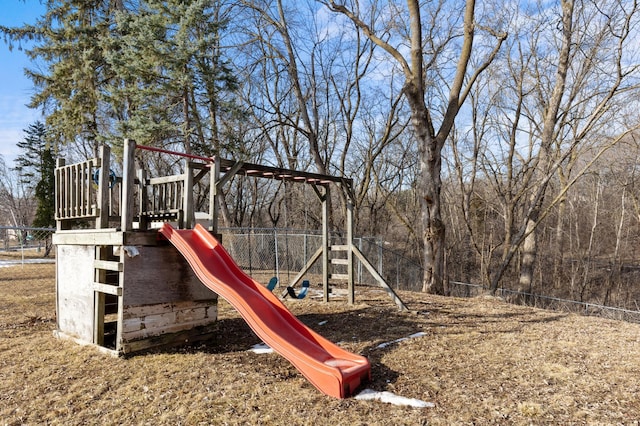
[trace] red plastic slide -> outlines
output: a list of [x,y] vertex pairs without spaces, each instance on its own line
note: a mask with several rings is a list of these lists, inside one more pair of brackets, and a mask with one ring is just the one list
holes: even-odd
[[159,230],[184,256],[202,283],[228,301],[242,316],[256,334],[268,345],[291,362],[314,386],[327,395],[339,398],[349,397],[363,381],[370,380],[370,364],[366,358],[349,352],[320,336],[297,319],[273,293],[244,273],[218,241],[204,228],[198,224],[193,230],[177,230],[167,223]]

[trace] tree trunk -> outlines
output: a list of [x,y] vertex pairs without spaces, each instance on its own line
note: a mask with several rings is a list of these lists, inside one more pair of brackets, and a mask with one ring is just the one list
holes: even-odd
[[520,292],[530,293],[532,290],[534,269],[537,251],[537,233],[535,232],[536,220],[530,217],[527,221],[526,231],[527,235],[524,240],[522,248],[522,259],[521,263],[518,290]]
[[438,132],[434,132],[434,127],[425,97],[427,82],[425,78],[424,58],[426,53],[424,48],[423,37],[428,35],[422,32],[421,2],[417,0],[407,0],[410,51],[409,60],[397,49],[376,35],[374,31],[353,12],[343,5],[331,0],[322,1],[331,9],[347,16],[374,43],[379,46],[398,62],[406,79],[403,92],[410,106],[412,125],[418,145],[420,167],[417,185],[417,193],[420,201],[423,248],[423,291],[438,294],[445,294],[445,227],[442,217],[440,196],[442,185],[441,175],[442,149],[453,127],[456,116],[478,77],[489,65],[497,54],[507,34],[496,34],[498,41],[494,49],[483,63],[479,65],[470,76],[467,72],[473,48],[475,21],[475,0],[465,0],[462,43],[455,73],[451,82],[448,100]]
[[[541,140],[539,168],[539,173],[553,173],[551,165],[553,161],[551,151],[555,136],[555,128],[558,121],[558,113],[565,90],[570,58],[574,4],[572,0],[562,0],[562,44],[559,54],[557,71],[553,90],[547,106],[544,118]],[[523,291],[532,291],[534,266],[537,255],[537,222],[542,208],[548,183],[542,176],[541,183],[535,185],[532,194],[533,209],[527,219],[527,226],[522,251],[522,258],[519,282],[519,288]],[[534,201],[535,197],[539,200]]]
[[424,273],[422,290],[434,294],[445,294],[444,282],[445,226],[442,219],[440,194],[442,185],[441,178],[441,150],[433,138],[421,141],[420,158],[420,190],[421,219],[423,242],[424,246],[423,253],[423,259]]
[[418,143],[420,169],[418,185],[418,195],[421,208],[421,217],[423,248],[423,266],[424,270],[422,291],[434,294],[444,294],[445,238],[445,228],[441,212],[441,190],[442,186],[441,173],[441,153],[443,146],[442,140],[437,138],[431,123],[430,115],[423,101],[424,91],[420,84],[413,85],[408,84],[405,89],[405,93],[412,110],[412,123]]

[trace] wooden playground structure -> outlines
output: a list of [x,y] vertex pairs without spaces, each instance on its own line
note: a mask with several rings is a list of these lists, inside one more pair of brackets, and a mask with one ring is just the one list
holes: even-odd
[[[353,243],[353,222],[352,181],[346,178],[272,167],[218,158],[209,158],[136,145],[135,141],[125,140],[121,178],[112,173],[110,147],[102,145],[98,158],[69,165],[59,158],[56,169],[56,214],[57,230],[53,237],[57,252],[56,286],[57,336],[100,347],[113,354],[126,354],[154,347],[168,346],[211,338],[217,316],[217,294],[202,285],[183,257],[157,233],[162,222],[170,222],[179,229],[191,229],[196,224],[193,186],[204,179],[210,179],[206,228],[211,234],[218,235],[218,196],[222,188],[235,174],[310,184],[322,205],[322,244],[287,286],[294,288],[317,261],[322,263],[323,300],[328,303],[330,291],[330,279],[347,281],[347,303],[354,303],[354,258],[358,259],[393,299],[400,309],[408,309]],[[136,150],[158,151],[184,159],[184,173],[168,176],[149,177],[143,168],[136,167]],[[347,195],[346,228],[346,244],[331,246],[328,227],[330,186],[336,186]]]

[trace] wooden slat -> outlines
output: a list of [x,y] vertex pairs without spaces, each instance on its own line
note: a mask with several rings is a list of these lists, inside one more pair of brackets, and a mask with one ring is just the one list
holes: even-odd
[[123,245],[124,237],[122,232],[112,228],[106,228],[99,230],[94,229],[84,230],[58,231],[53,235],[53,244],[88,245]]
[[102,283],[94,282],[93,286],[93,290],[97,292],[114,295],[118,296],[122,296],[122,287]]
[[127,340],[128,335],[123,336],[123,342],[120,349],[122,353],[127,354],[154,347],[173,346],[177,344],[184,344],[185,340],[191,343],[199,341],[211,339],[216,333],[217,327],[216,323],[173,333],[168,333],[151,338],[131,341]]
[[64,183],[62,188],[64,200],[64,217],[67,218],[71,217],[71,192],[69,189],[70,185],[69,184],[71,172],[71,167],[65,167],[63,171],[64,177]]
[[331,251],[347,251],[349,250],[349,246],[347,245],[332,245],[330,248]]
[[174,182],[183,182],[184,180],[184,174],[181,174],[177,175],[173,175],[169,176],[159,177],[150,178],[149,181],[149,185],[159,185]]
[[78,196],[77,205],[79,211],[78,213],[83,216],[87,214],[87,203],[85,190],[86,170],[85,163],[80,163],[78,169],[78,174],[76,179]]
[[79,204],[80,197],[79,184],[78,186],[79,180],[79,172],[78,170],[81,165],[77,164],[73,167],[72,174],[72,180],[71,184],[72,190],[72,217],[81,217],[81,212]]
[[330,275],[331,279],[342,280],[348,280],[349,276],[348,274],[332,274]]
[[121,272],[122,270],[123,272],[123,263],[116,261],[110,261],[95,259],[94,262],[94,268],[96,269]]
[[336,265],[348,265],[349,263],[349,259],[344,259],[335,258],[331,259],[331,264]]

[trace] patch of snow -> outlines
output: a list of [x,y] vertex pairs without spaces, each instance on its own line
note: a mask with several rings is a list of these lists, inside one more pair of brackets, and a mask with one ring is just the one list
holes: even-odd
[[326,320],[322,320],[324,321],[321,321],[317,324],[320,326],[327,324],[329,322]]
[[55,263],[55,259],[49,259],[46,258],[42,259],[30,259],[18,260],[20,259],[12,260],[0,260],[0,267],[9,267],[18,265],[29,264],[40,264]]
[[383,348],[384,348],[399,342],[411,339],[425,336],[427,334],[424,332],[418,332],[404,338],[397,339],[393,341],[382,343],[375,347],[378,349]]
[[259,354],[274,353],[273,349],[266,344],[265,343],[261,343],[253,346],[248,350],[250,351]]
[[434,408],[435,404],[431,402],[428,402],[416,399],[399,396],[387,391],[375,391],[371,389],[365,389],[353,397],[358,400],[378,400],[384,403],[388,403],[403,406],[408,406],[416,408]]

